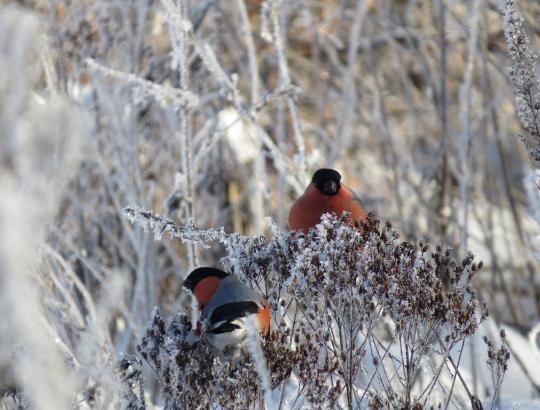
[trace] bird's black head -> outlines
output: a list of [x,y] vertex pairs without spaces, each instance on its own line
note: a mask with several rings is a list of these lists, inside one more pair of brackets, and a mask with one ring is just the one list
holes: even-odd
[[332,169],[323,168],[316,171],[312,178],[312,182],[316,187],[319,191],[326,195],[336,195],[339,191],[341,187],[340,183],[341,175],[336,171]]

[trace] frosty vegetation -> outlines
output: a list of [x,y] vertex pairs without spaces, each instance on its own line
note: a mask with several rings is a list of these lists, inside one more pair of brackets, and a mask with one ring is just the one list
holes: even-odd
[[[270,377],[280,405],[286,408],[301,408],[307,405],[324,408],[422,408],[427,405],[442,405],[451,400],[459,366],[450,359],[451,351],[463,349],[464,340],[475,332],[487,315],[487,309],[479,301],[471,285],[472,279],[482,265],[474,263],[470,253],[460,262],[451,257],[451,250],[437,246],[432,251],[427,243],[416,245],[400,241],[398,233],[387,223],[383,226],[371,217],[361,229],[350,226],[334,216],[326,215],[321,223],[306,236],[299,232],[283,233],[272,223],[273,238],[228,235],[194,228],[179,228],[145,210],[128,208],[124,211],[129,219],[144,226],[150,226],[158,236],[167,231],[174,237],[192,241],[212,238],[224,243],[227,253],[221,261],[227,270],[269,297],[273,321],[271,334],[262,343]],[[165,396],[165,408],[190,408],[203,407],[248,408],[260,402],[263,394],[256,362],[246,351],[240,363],[220,363],[204,341],[193,341],[192,325],[186,314],[164,319],[157,310],[138,350],[156,373]],[[490,357],[494,374],[495,392],[499,391],[508,357],[503,352],[501,357]],[[477,401],[461,377],[459,382],[469,397],[454,397],[460,407]],[[441,379],[446,372],[450,375],[447,386]],[[420,365],[427,361],[431,364],[426,367]]]
[[[243,0],[9,0],[0,3],[0,397],[0,409],[18,409],[339,408],[508,408],[520,404],[540,407],[540,322],[540,198],[537,181],[540,146],[539,115],[537,2],[474,0],[327,0],[323,1]],[[272,313],[271,333],[263,339],[251,331],[240,361],[221,362],[206,341],[191,332],[200,314],[192,298],[181,286],[186,275],[196,266],[214,266],[226,270],[269,299]],[[303,192],[313,171],[323,166],[339,169],[345,183],[361,195],[371,216],[364,226],[348,227],[339,215],[329,215],[307,235],[287,231],[287,213],[294,199]]]
[[512,65],[510,73],[510,77],[516,94],[516,111],[523,127],[527,131],[527,135],[522,137],[531,157],[535,161],[540,161],[540,89],[536,71],[537,67],[536,63],[537,57],[535,53],[530,49],[530,41],[524,27],[523,20],[516,8],[515,0],[507,0],[504,12],[505,35],[512,60]]

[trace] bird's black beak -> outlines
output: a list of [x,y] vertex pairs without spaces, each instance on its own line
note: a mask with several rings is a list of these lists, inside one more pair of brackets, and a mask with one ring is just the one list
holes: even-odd
[[327,195],[333,195],[337,194],[340,188],[340,186],[339,182],[332,180],[328,180],[323,183],[321,187],[321,192],[322,192]]

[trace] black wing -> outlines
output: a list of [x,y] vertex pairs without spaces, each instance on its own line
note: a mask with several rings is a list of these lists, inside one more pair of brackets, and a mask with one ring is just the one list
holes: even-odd
[[228,333],[240,328],[241,327],[237,325],[229,322],[225,322],[220,325],[210,330],[209,333],[216,334]]
[[255,302],[251,301],[244,301],[240,302],[234,302],[221,305],[217,307],[212,311],[209,321],[212,324],[230,321],[239,318],[247,316],[258,312],[260,308]]

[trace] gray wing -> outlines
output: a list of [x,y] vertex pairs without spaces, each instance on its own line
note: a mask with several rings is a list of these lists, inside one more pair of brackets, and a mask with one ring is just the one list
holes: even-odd
[[[204,308],[201,317],[203,319],[212,318],[213,314],[218,308],[228,316],[237,315],[244,316],[256,309],[264,305],[264,298],[260,295],[232,276],[228,276],[221,281],[219,287]],[[224,309],[225,304],[229,307]]]
[[351,192],[353,200],[356,202],[358,202],[365,210],[364,205],[364,201],[360,195],[350,188],[348,186],[347,189]]

